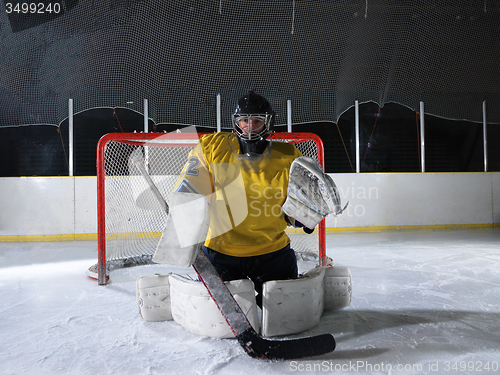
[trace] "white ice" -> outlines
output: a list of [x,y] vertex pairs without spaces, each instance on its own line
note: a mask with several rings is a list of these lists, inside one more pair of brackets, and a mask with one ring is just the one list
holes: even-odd
[[138,315],[135,299],[135,284],[137,277],[170,272],[185,274],[190,270],[157,265],[143,266],[112,271],[110,285],[100,286],[85,275],[85,270],[97,260],[97,246],[95,241],[21,243],[0,243],[0,374],[92,374],[282,374],[286,373],[387,374],[500,374],[500,229],[483,229],[479,230],[410,231],[328,234],[328,254],[337,264],[350,267],[353,279],[353,302],[347,309],[324,313],[319,325],[302,335],[310,335],[328,332],[336,337],[337,349],[329,355],[297,361],[267,361],[249,358],[234,339],[216,340],[199,336],[187,331],[175,322],[144,322]]

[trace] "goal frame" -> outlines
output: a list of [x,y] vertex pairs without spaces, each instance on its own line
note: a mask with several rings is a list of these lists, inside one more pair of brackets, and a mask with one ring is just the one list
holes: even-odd
[[[108,280],[106,269],[106,197],[105,182],[106,178],[105,163],[105,152],[107,143],[113,141],[121,142],[133,145],[141,146],[146,145],[150,147],[167,147],[163,145],[151,143],[154,139],[165,135],[165,133],[108,133],[101,137],[97,145],[97,216],[98,262],[98,285],[106,285]],[[292,144],[300,143],[306,141],[313,141],[316,146],[317,159],[324,170],[324,148],[323,143],[320,137],[313,133],[303,132],[273,132],[270,139],[274,141],[285,141]],[[202,135],[211,133],[169,133],[169,143],[171,146],[192,147],[193,141],[197,141]],[[318,250],[319,266],[324,266],[328,265],[326,254],[326,229],[325,218],[318,225]],[[184,143],[187,141],[191,141],[191,143]],[[175,140],[180,141],[175,144]]]

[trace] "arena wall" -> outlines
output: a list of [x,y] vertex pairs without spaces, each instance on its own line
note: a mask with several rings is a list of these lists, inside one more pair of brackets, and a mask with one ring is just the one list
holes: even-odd
[[[500,226],[500,173],[389,173],[331,174],[339,189],[343,202],[350,201],[345,213],[337,218],[331,216],[327,218],[327,228],[328,232],[371,231],[398,229],[439,229],[460,227],[467,228]],[[19,178],[0,178],[0,241],[27,241],[95,239],[97,231],[96,208],[96,177],[23,177]]]

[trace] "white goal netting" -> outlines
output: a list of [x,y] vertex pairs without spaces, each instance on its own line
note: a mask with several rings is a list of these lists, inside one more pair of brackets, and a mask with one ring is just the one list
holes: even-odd
[[[139,264],[149,262],[159,241],[166,222],[167,214],[136,166],[131,160],[131,156],[138,153],[143,157],[149,175],[162,196],[167,202],[177,180],[188,158],[188,154],[198,143],[198,133],[113,133],[103,137],[99,143],[98,150],[98,211],[99,261],[103,271],[106,265],[108,269],[116,265]],[[292,242],[292,247],[299,256],[308,260],[315,259],[318,264],[326,264],[325,247],[325,228],[323,220],[313,234],[305,234],[302,229],[288,228],[287,232]],[[305,155],[316,159],[323,165],[323,148],[321,140],[313,134],[303,133],[273,133],[273,141],[291,142]]]
[[[393,101],[418,111],[420,101],[426,102],[426,113],[449,118],[482,121],[481,104],[488,100],[489,121],[500,122],[500,46],[498,42],[500,5],[497,1],[444,0],[440,1],[378,0],[331,1],[323,0],[126,0],[59,0],[49,4],[60,4],[57,13],[25,13],[3,7],[0,21],[0,127],[30,124],[59,124],[68,114],[68,98],[74,98],[75,113],[97,107],[124,107],[143,113],[143,99],[149,99],[150,117],[157,123],[173,123],[215,127],[216,95],[221,93],[223,126],[230,127],[229,117],[235,99],[251,88],[268,98],[280,116],[276,124],[286,124],[286,103],[289,98],[293,103],[293,122],[334,121],[355,102],[373,101],[381,105]],[[15,5],[29,3],[4,1]]]

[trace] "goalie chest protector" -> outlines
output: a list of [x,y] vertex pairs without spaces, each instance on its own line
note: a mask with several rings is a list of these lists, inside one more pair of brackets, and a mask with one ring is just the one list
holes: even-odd
[[210,227],[205,246],[227,255],[244,257],[266,254],[284,248],[290,241],[285,232],[286,224],[281,208],[286,198],[290,165],[301,153],[294,145],[281,142],[273,142],[269,162],[263,170],[256,172],[240,168],[235,160],[230,137],[232,133],[216,133],[202,136],[199,145],[193,149],[177,184],[177,189],[188,186],[191,191],[206,195],[210,203]]

